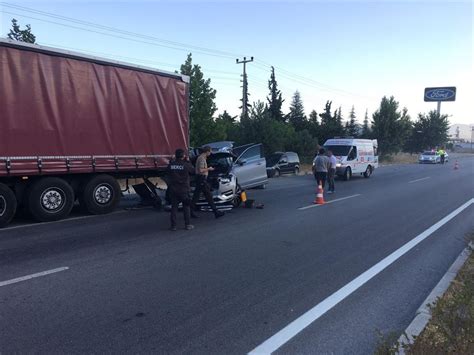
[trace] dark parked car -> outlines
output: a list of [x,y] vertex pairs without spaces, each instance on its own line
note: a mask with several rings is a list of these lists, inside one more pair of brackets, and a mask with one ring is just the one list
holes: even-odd
[[267,174],[268,177],[278,177],[283,174],[298,174],[300,169],[300,161],[297,153],[291,152],[275,152],[266,158]]

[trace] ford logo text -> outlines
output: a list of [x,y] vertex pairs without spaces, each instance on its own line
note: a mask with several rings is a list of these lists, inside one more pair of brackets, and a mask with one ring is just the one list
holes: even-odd
[[455,101],[456,92],[456,88],[454,87],[447,87],[443,88],[426,88],[425,90],[424,101]]

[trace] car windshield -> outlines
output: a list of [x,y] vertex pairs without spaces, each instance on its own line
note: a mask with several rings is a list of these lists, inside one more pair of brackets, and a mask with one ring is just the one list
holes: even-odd
[[323,147],[327,150],[331,150],[334,156],[347,156],[349,153],[351,146],[337,145],[330,145]]
[[266,159],[267,166],[271,166],[275,165],[279,162],[282,155],[280,154],[273,154],[269,156]]
[[233,161],[231,156],[227,154],[212,154],[208,159],[208,165],[216,168],[217,167],[229,167],[232,165]]
[[427,151],[429,152],[425,152],[421,155],[434,155],[437,153],[433,152]]

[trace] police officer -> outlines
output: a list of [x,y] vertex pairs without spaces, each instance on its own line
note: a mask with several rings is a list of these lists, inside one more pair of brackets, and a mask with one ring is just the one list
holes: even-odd
[[445,153],[446,155],[444,148],[442,147],[438,150],[438,154],[440,155],[440,163],[443,164],[445,163]]
[[183,204],[183,208],[185,223],[185,229],[188,230],[194,229],[194,226],[190,224],[191,213],[190,208],[191,201],[190,196],[190,174],[194,174],[194,167],[185,158],[185,154],[183,149],[177,149],[175,153],[175,160],[170,161],[168,168],[168,183],[169,195],[171,202],[171,230],[176,231],[177,229],[177,215],[179,202]]
[[207,166],[207,159],[211,154],[211,147],[207,146],[203,148],[203,152],[199,156],[196,161],[196,187],[194,191],[192,202],[193,209],[196,209],[196,205],[202,192],[204,193],[206,200],[213,211],[216,218],[222,217],[225,213],[221,211],[218,211],[213,200],[213,197],[207,180],[209,172],[215,169]]

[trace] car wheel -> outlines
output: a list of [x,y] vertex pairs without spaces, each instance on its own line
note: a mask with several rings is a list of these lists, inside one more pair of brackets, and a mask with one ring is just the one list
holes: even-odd
[[344,173],[343,177],[344,181],[349,181],[351,179],[352,175],[351,168],[347,167]]
[[28,207],[29,211],[34,219],[41,222],[60,220],[68,216],[72,209],[75,201],[73,189],[66,181],[60,178],[52,177],[46,177],[35,182],[29,189],[27,195]]
[[372,172],[372,167],[369,165],[364,173],[364,177],[367,178],[369,178],[371,176]]
[[121,195],[120,187],[116,179],[110,175],[102,174],[93,177],[86,182],[82,190],[82,193],[80,197],[80,204],[88,213],[96,215],[109,213],[113,211],[119,203]]
[[9,223],[13,218],[16,212],[17,206],[17,200],[12,190],[7,186],[1,183],[0,184],[0,228],[1,228],[9,224]]
[[297,166],[294,171],[295,176],[296,175],[299,175],[300,170]]
[[241,197],[242,190],[239,184],[237,184],[236,189],[235,195],[233,200],[232,202],[233,208],[239,208],[242,202]]
[[281,175],[280,170],[279,169],[275,169],[274,175],[272,176],[276,177],[280,177]]

